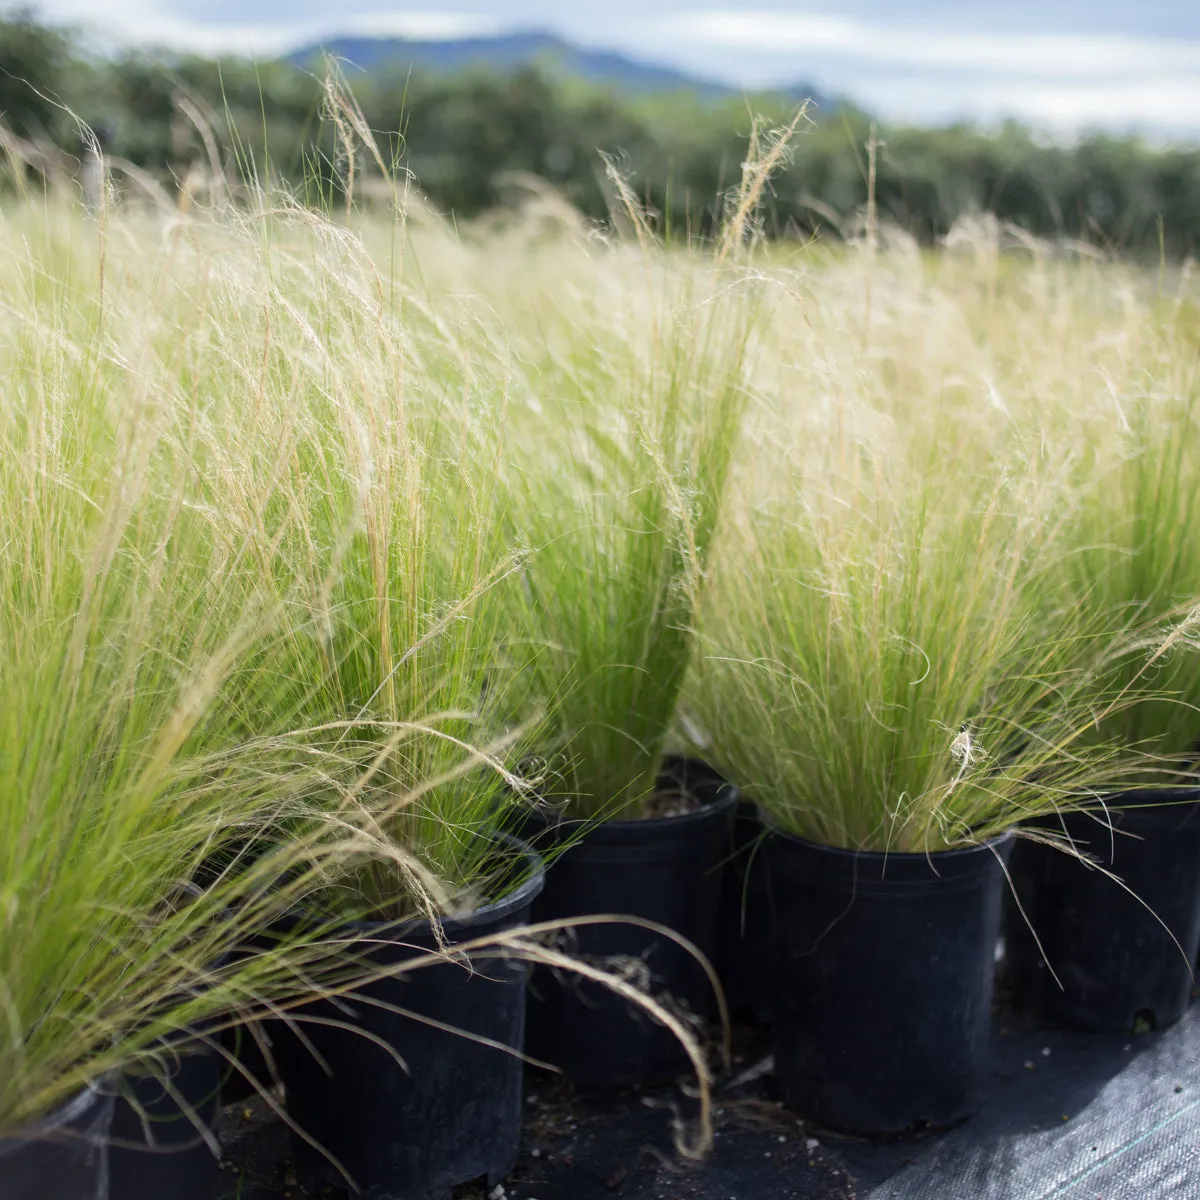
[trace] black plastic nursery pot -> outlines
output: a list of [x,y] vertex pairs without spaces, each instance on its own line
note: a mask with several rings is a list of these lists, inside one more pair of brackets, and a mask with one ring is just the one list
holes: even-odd
[[[682,788],[701,803],[697,809],[679,815],[641,820],[608,820],[590,828],[549,866],[545,889],[532,908],[535,922],[605,914],[636,917],[676,930],[711,960],[716,950],[724,869],[730,853],[730,829],[738,792],[711,769],[695,760],[672,758],[665,762],[658,786]],[[527,1043],[530,1056],[556,1066],[575,1083],[599,1088],[670,1082],[688,1067],[686,1055],[674,1034],[640,1008],[597,983],[539,967],[531,981]],[[666,936],[641,927],[615,922],[579,927],[572,935],[572,952],[590,961],[617,957],[644,961],[651,993],[690,1015],[711,1016],[715,1008],[713,989],[702,966],[688,951]],[[579,821],[543,826],[542,838],[577,836],[583,824]]]
[[219,1113],[221,1060],[216,1052],[200,1042],[193,1041],[174,1047],[166,1046],[159,1052],[156,1073],[126,1073],[118,1083],[111,1130],[108,1200],[208,1200],[215,1194],[221,1163],[199,1129],[213,1130]]
[[0,1139],[0,1194],[7,1200],[108,1200],[108,1140],[113,1111],[113,1097],[97,1088],[82,1091],[52,1114],[29,1128],[24,1134]]
[[1005,929],[1007,972],[1015,1003],[1070,1027],[1093,1032],[1142,1032],[1167,1027],[1180,1019],[1190,1003],[1193,984],[1192,969],[1200,942],[1200,788],[1124,792],[1108,801],[1107,813],[1073,813],[1047,824],[1047,831],[1068,835],[1080,851],[1120,878],[1125,887],[1068,853],[1029,839],[1019,839],[1011,859],[1014,900],[1006,904]]
[[[481,955],[468,964],[447,961],[377,980],[335,1003],[324,999],[295,1011],[298,1035],[277,1038],[277,1060],[290,1117],[348,1171],[363,1194],[376,1200],[443,1200],[458,1185],[485,1180],[489,1190],[511,1171],[517,1160],[521,1123],[527,965],[518,960]],[[451,945],[497,934],[528,922],[529,906],[544,885],[540,860],[522,847],[528,878],[504,898],[466,917],[442,922],[444,943]],[[358,923],[353,932],[380,940],[362,955],[372,964],[386,966],[423,958],[439,947],[428,921],[415,921],[406,925]],[[345,1180],[329,1160],[306,1141],[294,1139],[296,1160],[315,1176],[345,1187]],[[402,1066],[381,1041],[404,1061]]]
[[770,905],[768,891],[764,830],[756,805],[739,799],[730,829],[728,859],[723,879],[717,946],[714,962],[732,1014],[744,1022],[769,1024],[774,954],[770,928]]
[[970,1115],[979,1105],[987,1062],[996,945],[999,932],[1005,860],[1011,849],[1011,836],[969,849],[922,854],[858,852],[815,844],[781,830],[764,817],[770,832],[767,845],[776,963],[773,1034],[777,1081],[785,1103],[803,1116],[829,1128],[861,1134],[888,1135],[953,1126]]

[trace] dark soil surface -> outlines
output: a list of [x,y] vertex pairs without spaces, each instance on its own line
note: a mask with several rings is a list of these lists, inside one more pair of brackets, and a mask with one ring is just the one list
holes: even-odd
[[[1112,1038],[1045,1029],[1002,1012],[996,1020],[990,1093],[978,1116],[950,1132],[882,1142],[843,1137],[807,1125],[773,1101],[768,1046],[760,1033],[741,1031],[734,1069],[718,1082],[715,1100],[715,1147],[701,1164],[681,1159],[673,1145],[677,1123],[695,1117],[695,1102],[681,1088],[591,1096],[532,1070],[527,1088],[525,1136],[519,1165],[492,1200],[1005,1200],[1150,1200],[1200,1197],[1200,1015],[1193,1011],[1181,1024],[1164,1033]],[[287,1130],[258,1097],[225,1110],[221,1131],[226,1157],[220,1200],[345,1200],[349,1191],[308,1186],[291,1165]],[[484,1200],[486,1188],[463,1188],[460,1200]]]
[[660,786],[643,801],[642,817],[648,819],[660,819],[675,816],[680,816],[699,811],[710,802],[679,786]]
[[[527,1086],[525,1134],[520,1164],[492,1200],[700,1200],[757,1200],[762,1197],[796,1200],[851,1200],[859,1194],[836,1154],[813,1138],[796,1117],[761,1095],[761,1085],[736,1088],[721,1097],[714,1114],[714,1149],[701,1163],[680,1156],[674,1143],[678,1125],[696,1113],[695,1102],[678,1089],[598,1095],[580,1093],[550,1076],[538,1076]],[[305,1184],[288,1158],[288,1134],[260,1098],[226,1111],[221,1137],[226,1150],[224,1200],[273,1200],[314,1197],[341,1200],[351,1192]],[[483,1200],[488,1191],[482,1184],[463,1188],[456,1200]]]

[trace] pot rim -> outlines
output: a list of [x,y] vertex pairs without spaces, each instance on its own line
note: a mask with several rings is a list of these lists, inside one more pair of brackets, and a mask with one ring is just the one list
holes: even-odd
[[[1193,785],[1174,785],[1159,787],[1138,787],[1110,792],[1096,792],[1089,804],[1102,805],[1106,808],[1121,809],[1137,808],[1148,809],[1200,803],[1200,783]],[[1098,807],[1071,808],[1062,815],[1069,815],[1074,812],[1087,812],[1104,811]]]
[[[539,854],[526,842],[509,834],[497,834],[494,840],[497,844],[505,845],[518,852],[516,857],[524,859],[530,870],[528,877],[500,900],[489,902],[464,915],[438,918],[438,924],[443,934],[457,933],[502,920],[529,904],[541,892],[545,882],[545,866]],[[429,918],[416,916],[400,919],[339,919],[333,916],[324,923],[329,932],[343,931],[362,934],[377,934],[387,930],[389,942],[404,937],[432,936],[433,924]],[[278,918],[279,925],[295,924],[305,917],[315,915],[310,911],[295,910]]]
[[[627,835],[639,830],[645,830],[648,836],[704,822],[715,815],[722,815],[736,806],[742,798],[738,786],[727,779],[703,759],[680,755],[667,755],[663,761],[663,766],[673,761],[684,764],[693,763],[711,773],[721,794],[716,799],[688,812],[662,817],[640,818],[569,818],[557,821],[547,820],[543,809],[535,809],[531,815],[544,822],[545,829],[574,834],[582,829],[588,837],[603,829],[611,830],[614,834]],[[660,768],[658,779],[670,773]]]
[[[49,1112],[33,1119],[18,1127],[8,1134],[0,1134],[0,1159],[7,1150],[26,1143],[51,1141],[53,1135],[82,1121],[91,1113],[100,1109],[113,1101],[113,1093],[105,1087],[111,1082],[112,1075],[106,1075],[97,1080],[91,1080]],[[85,1136],[79,1139],[72,1137],[71,1141],[85,1142],[90,1140]]]
[[1192,787],[1142,788],[1101,795],[1085,807],[1071,808],[1060,813],[1049,813],[1028,823],[1033,828],[1047,828],[1059,831],[1086,822],[1089,832],[1093,829],[1105,832],[1132,832],[1137,828],[1183,828],[1200,822],[1200,785]]
[[784,828],[770,811],[758,806],[759,818],[768,834],[783,838],[843,861],[854,860],[879,861],[897,860],[902,863],[929,862],[948,862],[961,860],[984,851],[995,851],[1013,842],[1017,835],[1010,829],[984,842],[939,850],[911,852],[886,850],[868,850],[834,846],[806,838]]

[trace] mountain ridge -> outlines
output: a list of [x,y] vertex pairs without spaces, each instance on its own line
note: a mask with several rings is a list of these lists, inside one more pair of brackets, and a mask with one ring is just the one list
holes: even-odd
[[[537,29],[500,35],[438,40],[338,35],[327,37],[286,54],[285,60],[299,67],[310,66],[326,52],[366,71],[421,69],[437,73],[451,72],[476,67],[507,73],[534,64],[553,73],[617,87],[635,93],[687,91],[706,99],[720,99],[742,94],[740,89],[613,51],[582,48],[552,34]],[[801,85],[769,89],[795,98],[820,100],[812,86]]]

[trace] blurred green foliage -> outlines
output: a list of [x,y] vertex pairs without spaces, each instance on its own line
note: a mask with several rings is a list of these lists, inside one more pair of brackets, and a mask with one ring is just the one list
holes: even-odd
[[[792,102],[769,94],[714,102],[686,93],[632,97],[530,68],[503,75],[478,69],[451,75],[363,73],[347,68],[349,86],[386,157],[409,171],[437,208],[466,219],[499,202],[505,172],[528,172],[547,178],[588,217],[605,217],[610,194],[599,151],[614,155],[664,232],[676,236],[710,233],[745,156],[752,112],[782,124]],[[101,134],[107,151],[168,181],[182,179],[193,164],[210,165],[199,129],[208,126],[226,169],[288,184],[311,201],[335,202],[344,173],[331,123],[324,119],[323,79],[288,63],[132,53],[108,60],[87,53],[71,34],[41,27],[27,14],[0,20],[0,121],[21,137],[79,149],[73,113]],[[1092,134],[1072,146],[1045,144],[1019,125],[988,132],[969,127],[881,129],[877,192],[880,216],[927,243],[945,233],[961,214],[988,212],[1038,237],[1083,239],[1108,251],[1175,258],[1200,251],[1200,147],[1155,147],[1135,138]],[[867,198],[865,150],[871,120],[850,106],[813,114],[814,122],[796,142],[790,164],[775,180],[765,217],[768,234],[806,236],[821,227],[851,231]]]

